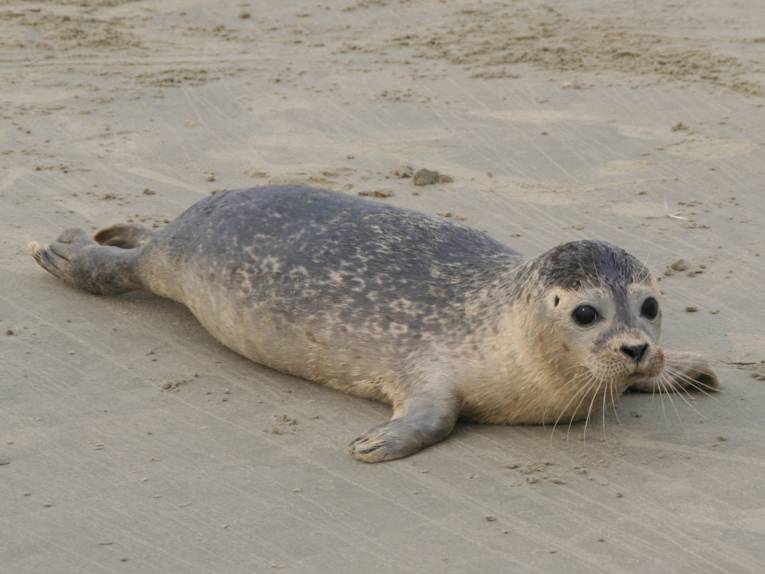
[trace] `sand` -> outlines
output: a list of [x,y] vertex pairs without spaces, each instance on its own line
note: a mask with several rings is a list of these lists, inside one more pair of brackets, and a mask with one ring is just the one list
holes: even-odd
[[[299,573],[633,572],[758,573],[765,569],[765,385],[763,185],[765,173],[765,14],[758,0],[511,2],[360,1],[314,2],[0,1],[0,573],[219,573],[279,571]],[[560,428],[461,426],[450,440],[409,459],[372,467],[356,462],[344,450],[350,439],[389,415],[385,406],[346,396],[254,365],[221,347],[179,306],[141,293],[102,299],[69,289],[39,269],[25,251],[28,240],[51,241],[62,229],[136,220],[158,228],[196,200],[221,189],[290,182],[318,185],[459,220],[533,255],[564,240],[595,237],[615,242],[644,259],[662,281],[666,346],[701,351],[716,365],[724,387],[718,396],[630,396],[589,423]],[[448,177],[420,187],[411,177],[422,168]]]

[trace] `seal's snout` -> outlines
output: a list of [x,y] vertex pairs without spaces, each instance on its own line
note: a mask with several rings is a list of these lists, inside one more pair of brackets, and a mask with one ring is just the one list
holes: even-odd
[[622,345],[619,350],[625,355],[636,362],[636,363],[640,363],[645,356],[649,348],[649,343],[642,343],[644,344],[632,345]]
[[617,334],[611,341],[606,352],[600,356],[607,364],[618,365],[616,369],[627,376],[657,376],[663,368],[663,353],[660,345],[642,332],[634,331]]

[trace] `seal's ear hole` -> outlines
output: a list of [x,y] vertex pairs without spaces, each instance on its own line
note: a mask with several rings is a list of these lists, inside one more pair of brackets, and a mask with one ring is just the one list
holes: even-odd
[[556,295],[554,298],[554,306],[557,307],[559,305],[560,301],[560,297]]

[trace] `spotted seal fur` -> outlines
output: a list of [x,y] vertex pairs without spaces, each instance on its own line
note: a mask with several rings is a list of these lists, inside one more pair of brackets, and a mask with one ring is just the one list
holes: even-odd
[[108,295],[143,289],[185,304],[212,335],[231,349],[256,362],[358,396],[392,404],[393,418],[364,433],[350,445],[354,457],[372,463],[407,456],[448,436],[460,415],[484,423],[522,424],[554,423],[580,420],[630,387],[645,391],[718,388],[718,380],[705,360],[698,356],[664,353],[658,344],[661,324],[658,289],[645,266],[628,252],[602,241],[577,241],[563,244],[529,259],[483,233],[413,211],[320,189],[301,187],[264,187],[220,193],[197,202],[162,230],[154,232],[136,224],[120,224],[100,230],[92,238],[82,230],[67,230],[49,247],[31,244],[32,255],[42,267],[67,283],[95,294]]

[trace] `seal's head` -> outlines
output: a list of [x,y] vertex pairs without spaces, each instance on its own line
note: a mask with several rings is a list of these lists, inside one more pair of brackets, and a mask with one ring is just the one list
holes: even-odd
[[568,380],[580,373],[594,381],[623,388],[636,378],[657,376],[663,369],[664,355],[658,344],[661,326],[661,310],[658,300],[658,290],[647,268],[637,259],[622,249],[601,241],[575,241],[558,246],[540,256],[537,261],[536,274],[541,285],[538,311],[546,327],[543,334],[548,351],[554,353],[559,372]]

